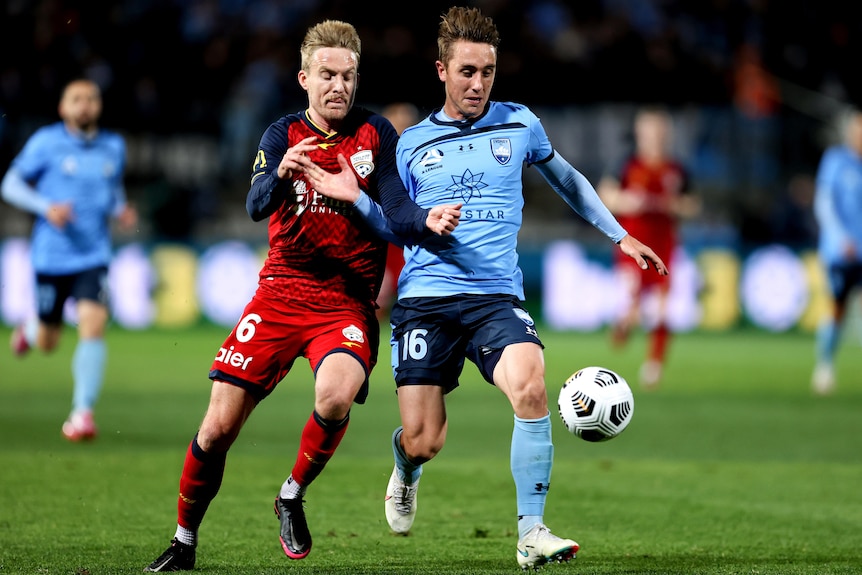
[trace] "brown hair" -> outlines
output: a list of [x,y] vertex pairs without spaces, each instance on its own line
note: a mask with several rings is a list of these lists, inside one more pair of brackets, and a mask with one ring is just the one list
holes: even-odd
[[439,60],[446,66],[450,58],[451,46],[457,41],[462,40],[470,42],[491,44],[496,50],[500,42],[500,37],[496,26],[491,18],[484,16],[478,8],[452,7],[446,13],[442,15],[438,33],[438,42]]
[[345,48],[355,53],[358,68],[361,51],[361,42],[358,34],[353,25],[342,21],[334,20],[325,20],[308,29],[300,48],[301,56],[301,68],[308,72],[312,55],[320,48]]

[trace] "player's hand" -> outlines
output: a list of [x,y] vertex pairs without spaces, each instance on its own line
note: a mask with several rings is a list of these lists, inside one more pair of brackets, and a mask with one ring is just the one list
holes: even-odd
[[620,189],[616,195],[608,195],[609,202],[608,205],[612,212],[618,215],[629,216],[638,216],[649,210],[649,195],[643,190],[639,188],[628,188],[624,190]]
[[281,160],[277,169],[277,174],[279,178],[283,180],[290,179],[294,172],[303,171],[303,161],[308,161],[307,154],[315,150],[317,137],[311,136],[302,140],[295,145],[287,149]]
[[358,200],[361,192],[356,176],[351,166],[342,154],[338,154],[337,159],[340,168],[339,172],[332,173],[325,170],[306,157],[301,160],[306,179],[317,192],[329,198],[353,204]]
[[669,274],[668,268],[659,256],[650,248],[629,234],[627,234],[618,244],[623,253],[633,258],[638,264],[641,269],[646,270],[652,265],[659,275],[665,276]]
[[127,204],[117,216],[117,220],[121,228],[125,230],[131,230],[138,224],[138,211],[131,205]]
[[461,214],[462,203],[457,204],[447,204],[436,206],[430,209],[426,221],[427,228],[436,234],[442,236],[449,236],[459,223]]
[[856,247],[854,241],[846,241],[844,245],[844,257],[847,262],[855,262],[858,256]]
[[74,219],[74,215],[71,203],[55,203],[50,206],[45,216],[49,223],[59,229],[64,229],[66,225]]

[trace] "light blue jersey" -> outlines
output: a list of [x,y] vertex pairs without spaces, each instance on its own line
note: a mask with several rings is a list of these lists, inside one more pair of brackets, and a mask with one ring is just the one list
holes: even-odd
[[858,254],[862,254],[862,158],[847,145],[830,147],[825,153],[818,169],[816,181],[815,212],[819,227],[819,238],[818,249],[821,260],[828,265],[847,262],[845,252],[845,246],[848,241],[852,241]]
[[552,145],[538,117],[524,105],[491,101],[484,115],[472,121],[444,121],[436,113],[403,132],[397,147],[397,162],[399,173],[411,198],[423,208],[463,202],[460,224],[449,237],[430,237],[417,246],[406,246],[405,261],[398,284],[398,299],[414,297],[438,297],[466,294],[505,294],[524,299],[523,275],[518,263],[517,244],[524,206],[522,172],[524,165],[544,165],[541,172],[551,185],[574,209],[615,241],[619,241],[626,233],[598,198],[594,188],[575,170],[559,157],[555,159]]
[[[112,255],[110,232],[110,220],[125,204],[123,177],[125,165],[125,143],[119,135],[101,129],[94,138],[89,139],[70,133],[61,121],[36,131],[10,165],[10,171],[34,187],[37,197],[33,197],[31,188],[4,185],[4,199],[37,215],[32,234],[31,253],[35,272],[53,275],[64,275],[103,265],[108,265]],[[49,205],[58,202],[72,204],[73,220],[62,230],[51,225],[45,217]]]

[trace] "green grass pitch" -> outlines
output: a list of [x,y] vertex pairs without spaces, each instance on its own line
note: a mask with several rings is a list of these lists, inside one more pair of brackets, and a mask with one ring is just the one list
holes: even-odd
[[[554,333],[545,329],[547,376],[554,425],[555,461],[545,519],[553,531],[579,541],[582,548],[574,562],[544,567],[548,574],[743,574],[810,575],[862,573],[862,361],[859,341],[848,333],[838,359],[838,391],[831,397],[814,397],[809,388],[814,342],[810,333],[775,334],[746,329],[720,334],[694,332],[673,339],[664,381],[656,392],[640,391],[635,378],[646,340],[638,333],[624,350],[612,350],[606,333]],[[350,429],[334,459],[307,493],[307,514],[315,545],[307,560],[291,562],[281,551],[272,502],[295,457],[300,430],[313,407],[309,365],[303,361],[257,409],[229,455],[223,486],[201,527],[197,572],[204,574],[517,574],[514,488],[507,461],[513,414],[504,397],[467,366],[460,388],[449,397],[450,431],[446,448],[425,468],[414,529],[408,537],[390,534],[383,515],[383,493],[393,464],[388,440],[399,419],[385,342],[367,405],[354,407]],[[202,325],[185,331],[109,331],[109,370],[97,414],[101,437],[89,444],[68,444],[59,433],[71,400],[70,362],[75,336],[69,331],[56,354],[15,359],[3,344],[0,363],[0,574],[86,575],[137,573],[161,552],[174,534],[178,480],[184,454],[208,403],[210,363],[227,330]],[[594,445],[567,434],[556,412],[556,392],[575,369],[592,364],[611,367],[629,379],[635,393],[635,416],[623,434],[611,441]]]

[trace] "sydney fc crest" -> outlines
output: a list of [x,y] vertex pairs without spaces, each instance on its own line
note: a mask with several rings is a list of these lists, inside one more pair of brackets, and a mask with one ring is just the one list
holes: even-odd
[[506,165],[510,160],[512,156],[512,148],[510,138],[493,138],[490,143],[493,156],[501,165]]
[[373,171],[375,167],[373,161],[373,155],[371,150],[361,150],[350,157],[350,161],[354,169],[359,176],[364,179],[368,177]]

